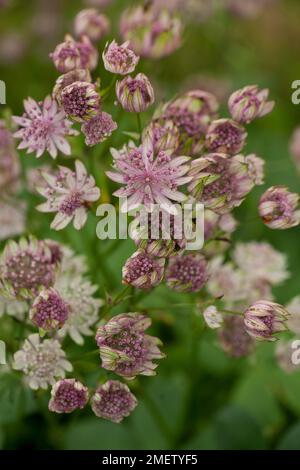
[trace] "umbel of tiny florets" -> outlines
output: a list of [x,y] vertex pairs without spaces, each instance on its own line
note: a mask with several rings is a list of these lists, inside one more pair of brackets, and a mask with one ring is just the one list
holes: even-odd
[[62,106],[67,116],[75,121],[82,122],[96,116],[100,108],[100,97],[94,85],[88,82],[83,82],[77,81],[65,87],[62,91],[60,97]]
[[130,76],[125,77],[122,81],[118,81],[116,84],[116,95],[118,100],[121,105],[126,111],[131,112],[139,113],[145,111],[148,107],[154,103],[154,91],[152,86],[148,78],[144,74],[140,73],[134,78]]
[[104,384],[97,388],[96,392],[91,399],[91,406],[96,416],[106,419],[115,423],[120,423],[125,417],[129,416],[137,405],[137,400],[130,390],[128,386],[116,380],[109,380]]
[[153,362],[153,360],[164,358],[164,354],[160,350],[161,342],[158,338],[145,334],[145,330],[151,325],[151,320],[144,315],[137,313],[128,313],[115,316],[105,324],[97,329],[96,340],[99,347],[103,368],[114,371],[120,375],[130,379],[140,374],[150,376],[155,374],[155,369],[158,365]]
[[111,115],[105,112],[99,112],[97,115],[82,124],[81,130],[85,136],[85,143],[89,146],[93,146],[104,141],[111,135],[113,131],[117,129],[117,124],[113,120]]
[[51,398],[49,402],[49,410],[53,412],[60,413],[70,413],[78,409],[84,408],[88,401],[88,388],[78,381],[72,378],[73,379],[63,379],[55,383],[52,388],[51,393]]
[[275,334],[287,330],[286,323],[290,316],[286,309],[280,304],[265,300],[254,302],[244,313],[244,321],[246,329],[249,335],[253,337],[257,340],[275,341],[276,339]]
[[61,93],[65,87],[70,85],[75,82],[86,82],[91,83],[92,79],[89,70],[85,69],[76,69],[69,72],[58,77],[55,83],[52,94],[53,98],[55,98],[59,105],[61,106]]
[[206,283],[208,279],[208,271],[206,259],[201,255],[188,254],[174,257],[170,259],[166,274],[166,280],[169,287],[174,290],[181,292],[196,292],[202,289],[202,288]]
[[230,119],[217,119],[219,120],[212,121],[207,131],[205,141],[205,146],[209,152],[223,153],[230,155],[235,155],[239,153],[243,148],[245,146],[247,135],[245,128],[238,123]]
[[262,219],[265,225],[272,229],[287,229],[299,225],[300,221],[300,209],[297,210],[300,198],[298,194],[292,193],[284,186],[271,186],[261,197],[258,208],[260,216]]
[[235,121],[248,124],[252,121],[257,118],[262,117],[271,112],[274,106],[274,101],[267,101],[269,93],[268,89],[259,90],[258,86],[253,85],[251,86],[247,86],[242,89],[235,91],[230,97],[228,103],[229,110],[232,117]]
[[164,273],[165,258],[158,258],[152,255],[143,249],[139,249],[127,260],[122,270],[123,280],[123,284],[128,284],[141,289],[149,289],[158,285],[162,280]]
[[62,327],[68,318],[70,310],[70,307],[55,289],[51,288],[42,290],[39,295],[35,299],[30,310],[30,318],[33,323],[39,328],[43,330],[48,331],[55,330]]
[[6,245],[0,260],[0,270],[1,278],[0,285],[2,294],[10,298],[28,299],[36,296],[41,288],[49,288],[54,284],[56,271],[56,262],[54,262],[50,246],[44,241],[40,241],[31,236],[29,239],[21,238],[19,242],[9,241]]

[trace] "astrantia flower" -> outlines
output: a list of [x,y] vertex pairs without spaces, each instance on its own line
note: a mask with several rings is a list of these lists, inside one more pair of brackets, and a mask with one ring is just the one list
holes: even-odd
[[112,153],[114,161],[115,172],[110,171],[106,173],[109,178],[116,182],[123,184],[125,187],[119,190],[114,193],[115,196],[128,198],[122,208],[122,210],[129,211],[132,209],[137,208],[140,204],[144,204],[146,208],[151,210],[151,204],[160,204],[163,209],[169,210],[172,204],[171,201],[181,202],[185,200],[186,196],[177,190],[179,186],[183,185],[192,180],[186,174],[190,168],[186,163],[191,159],[187,156],[171,157],[170,152],[160,151],[157,155],[154,151],[153,144],[153,136],[149,132],[143,139],[141,147],[131,147],[127,149],[119,151],[112,149]]
[[82,36],[80,40],[76,44],[77,47],[79,51],[81,60],[81,67],[79,68],[86,69],[87,69],[91,71],[95,69],[96,69],[99,59],[99,55],[98,51],[95,47],[91,42],[88,36]]
[[161,151],[170,151],[175,152],[179,146],[179,142],[180,136],[179,130],[172,120],[159,120],[159,119],[150,123],[150,124],[144,131],[144,135],[149,132],[152,132],[153,138],[154,151],[157,153]]
[[56,46],[54,52],[50,54],[50,58],[52,59],[54,64],[58,71],[62,73],[66,73],[73,70],[82,68],[81,65],[81,57],[80,52],[77,46],[76,42],[71,36],[67,35],[64,42]]
[[229,99],[228,104],[229,110],[232,117],[235,121],[242,123],[249,123],[257,118],[262,117],[271,112],[275,104],[274,101],[268,101],[269,90],[267,89],[260,90],[256,84],[251,86],[247,86],[242,89],[238,90],[231,95]]
[[88,120],[97,115],[99,111],[100,103],[100,97],[94,85],[88,82],[81,82],[77,81],[67,86],[62,90],[61,95],[61,104],[67,116],[76,121],[81,122]]
[[267,282],[272,285],[276,285],[281,283],[289,277],[289,273],[287,269],[287,259],[286,255],[276,250],[267,242],[253,242],[243,243],[239,242],[235,246],[233,253],[233,258],[238,267],[246,274],[248,278],[262,282]]
[[48,331],[55,330],[62,327],[68,318],[70,310],[69,306],[55,289],[51,288],[42,290],[39,294],[35,299],[30,309],[30,318],[34,325],[43,330]]
[[61,93],[64,88],[69,85],[70,85],[75,82],[91,82],[91,77],[90,72],[86,69],[76,69],[60,76],[56,81],[52,94],[54,98],[58,101],[59,104],[61,104]]
[[148,5],[144,7],[140,6],[133,9],[126,10],[122,15],[120,27],[122,36],[125,41],[130,41],[130,45],[136,53],[142,56],[157,59],[168,55],[180,47],[183,28],[180,19],[165,9],[158,10]]
[[72,130],[72,122],[66,118],[64,111],[58,109],[56,101],[49,96],[42,102],[38,103],[31,98],[24,100],[24,104],[25,112],[22,117],[13,116],[13,121],[22,128],[13,134],[15,138],[21,139],[18,149],[27,149],[27,153],[35,152],[38,159],[46,150],[53,158],[57,158],[58,150],[67,155],[71,155],[71,149],[70,145],[66,139],[67,135],[78,135],[77,131]]
[[245,157],[245,162],[247,163],[248,167],[248,173],[249,175],[252,179],[255,185],[260,185],[264,184],[264,169],[265,161],[261,158],[256,155],[256,154],[250,154],[246,156]]
[[164,272],[165,258],[157,258],[151,255],[143,250],[137,250],[126,262],[122,270],[123,279],[123,283],[131,285],[137,288],[144,289],[149,289],[158,285],[162,280]]
[[113,120],[111,115],[105,112],[100,112],[95,116],[82,124],[81,130],[85,136],[85,141],[86,145],[92,146],[102,142],[106,140],[118,126]]
[[61,273],[58,277],[54,286],[69,307],[69,313],[68,318],[63,327],[59,330],[58,335],[60,337],[70,336],[75,343],[82,345],[84,342],[83,336],[91,336],[93,333],[92,327],[99,319],[99,309],[103,304],[102,299],[96,298],[92,295],[97,291],[98,287],[91,284],[89,280],[78,272],[77,268],[70,266],[70,261],[67,265],[63,259]]
[[276,341],[274,334],[287,330],[286,321],[289,319],[290,315],[281,304],[268,301],[262,300],[254,303],[244,312],[244,321],[246,329],[249,335],[253,337],[257,340]]
[[137,313],[124,313],[114,317],[105,324],[97,329],[96,340],[100,350],[100,355],[102,362],[102,367],[108,370],[116,371],[116,373],[129,379],[133,378],[137,375],[155,375],[155,369],[158,365],[151,361],[164,357],[164,355],[159,349],[161,342],[158,338],[147,335],[145,331],[151,324],[151,320],[144,315]]
[[11,298],[27,299],[36,296],[42,287],[50,288],[53,285],[55,278],[56,265],[53,261],[51,251],[47,243],[43,241],[39,241],[32,237],[27,240],[22,237],[18,243],[11,240],[6,245],[0,260],[0,267],[1,289],[5,295]]
[[254,341],[252,337],[247,334],[244,323],[243,317],[238,315],[226,315],[224,319],[223,327],[219,332],[218,338],[221,346],[224,351],[229,355],[236,358],[248,356],[252,352],[254,348]]
[[53,385],[51,392],[51,398],[49,402],[49,410],[53,412],[60,413],[71,413],[77,409],[81,409],[85,407],[88,401],[88,388],[78,381],[72,378],[73,379],[64,379],[60,380]]
[[205,144],[206,147],[210,152],[223,153],[231,155],[234,155],[240,152],[243,148],[245,146],[247,135],[245,128],[238,123],[230,119],[219,119],[212,122],[208,128],[206,135]]
[[272,186],[263,194],[259,202],[259,206],[258,207],[260,216],[265,225],[272,229],[287,229],[299,225],[300,221],[300,210],[297,210],[300,198],[298,194],[292,193],[285,186]]
[[166,104],[158,113],[158,117],[165,120],[170,120],[176,125],[180,132],[180,140],[181,148],[185,148],[188,144],[193,155],[200,151],[203,146],[203,142],[205,133],[211,120],[215,118],[219,106],[217,100],[213,94],[200,90],[191,90]]
[[214,153],[212,154],[207,154],[197,159],[192,161],[190,175],[193,179],[189,186],[189,189],[197,200],[201,202],[208,208],[220,214],[226,213],[230,211],[235,207],[239,206],[254,186],[253,180],[249,177],[248,166],[245,161],[245,157],[239,155],[229,158],[226,154]]
[[110,43],[111,44],[107,43],[102,56],[104,64],[105,69],[112,73],[116,74],[125,75],[129,74],[133,72],[140,58],[129,48],[129,43],[128,41],[119,46],[115,40]]
[[122,106],[126,111],[139,113],[145,111],[148,107],[154,103],[154,91],[152,86],[148,78],[144,74],[140,73],[134,78],[130,76],[125,77],[122,81],[116,83],[116,95],[118,100]]
[[110,23],[108,19],[105,15],[99,13],[96,9],[91,8],[82,10],[76,15],[75,20],[75,33],[77,37],[84,35],[88,36],[92,41],[98,41],[108,33],[110,28]]
[[209,328],[214,329],[220,328],[223,322],[223,318],[220,312],[218,312],[217,308],[212,305],[208,307],[203,311],[203,316],[206,323]]
[[93,176],[87,174],[85,167],[78,159],[75,163],[76,173],[65,167],[59,167],[58,173],[54,176],[50,175],[46,173],[42,173],[47,183],[47,188],[41,187],[36,190],[48,200],[36,208],[41,212],[57,212],[57,213],[51,224],[51,229],[60,230],[64,228],[72,221],[75,228],[79,230],[83,227],[86,222],[88,214],[88,208],[90,203],[98,200],[100,196],[100,190],[95,185],[95,181]]
[[31,334],[25,341],[21,350],[17,351],[14,355],[14,359],[13,368],[16,370],[22,370],[26,376],[26,381],[31,389],[36,390],[40,388],[45,389],[54,384],[58,378],[64,378],[66,371],[68,372],[72,371],[72,365],[66,358],[65,352],[62,349],[59,341],[52,339],[41,340],[38,334]]
[[14,193],[18,190],[19,186],[20,174],[20,162],[19,157],[15,150],[15,144],[12,133],[10,131],[6,126],[4,121],[0,120],[0,190],[1,194],[9,194]]
[[120,423],[125,417],[129,416],[137,405],[137,400],[128,387],[128,386],[116,380],[109,380],[104,384],[97,388],[96,392],[91,399],[91,407],[96,416],[106,419],[115,423]]
[[206,284],[208,277],[207,263],[205,259],[202,255],[197,255],[189,254],[187,255],[177,256],[170,259],[166,274],[166,280],[169,287],[174,290],[181,292],[196,292],[202,289],[202,287]]

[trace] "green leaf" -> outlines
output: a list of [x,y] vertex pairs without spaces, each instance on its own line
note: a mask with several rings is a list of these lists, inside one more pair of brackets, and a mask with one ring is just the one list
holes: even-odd
[[4,373],[0,375],[0,424],[6,424],[11,423],[16,421],[26,412],[27,398],[25,390],[20,380],[17,376],[10,373]]
[[290,428],[282,438],[279,443],[277,448],[280,450],[300,450],[300,422],[297,423],[297,424]]

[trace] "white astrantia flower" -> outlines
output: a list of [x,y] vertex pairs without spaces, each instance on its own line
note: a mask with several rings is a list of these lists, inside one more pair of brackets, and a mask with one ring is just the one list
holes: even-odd
[[47,389],[49,385],[54,385],[54,384],[58,378],[64,378],[67,372],[71,372],[73,368],[70,362],[68,361],[59,341],[54,339],[49,339],[41,340],[39,334],[31,334],[25,341],[22,348],[14,354],[13,369],[23,371],[25,375],[25,380],[32,389],[36,390],[40,388]]
[[84,277],[80,275],[74,276],[70,276],[66,273],[62,272],[56,282],[55,287],[65,301],[69,304],[70,310],[68,319],[62,328],[59,330],[58,334],[61,338],[68,334],[76,344],[83,344],[84,342],[83,336],[90,336],[94,333],[91,328],[99,319],[99,309],[104,303],[102,299],[94,298],[93,295],[99,287],[93,285]]
[[221,313],[219,312],[215,306],[211,305],[204,310],[203,315],[205,321],[208,327],[212,329],[216,329],[221,327],[223,322],[223,319]]
[[9,315],[18,319],[19,320],[24,320],[25,316],[25,314],[28,310],[28,305],[26,301],[10,300],[2,296],[0,296],[0,317],[1,317],[5,314]]

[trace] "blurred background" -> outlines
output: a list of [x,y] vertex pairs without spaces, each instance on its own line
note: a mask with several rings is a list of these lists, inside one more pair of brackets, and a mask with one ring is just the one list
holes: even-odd
[[[98,419],[88,410],[77,412],[70,416],[55,416],[47,411],[48,394],[24,390],[19,383],[0,383],[0,445],[6,449],[271,449],[300,449],[300,371],[289,375],[279,368],[274,357],[274,344],[261,344],[251,358],[235,359],[227,356],[219,346],[215,333],[211,330],[193,327],[193,316],[188,306],[176,307],[176,303],[190,302],[191,296],[177,295],[160,286],[142,302],[145,307],[155,308],[153,332],[163,340],[167,357],[159,366],[157,377],[140,379],[133,387],[140,402],[133,415],[118,426]],[[230,1],[223,9],[212,0],[186,1],[184,41],[181,48],[168,57],[155,62],[145,59],[140,60],[139,69],[148,75],[154,86],[158,102],[172,97],[178,92],[194,88],[202,88],[216,93],[225,108],[228,96],[234,90],[249,84],[270,88],[270,97],[276,101],[275,109],[268,117],[249,125],[248,153],[255,152],[266,160],[266,187],[256,188],[236,212],[240,224],[233,236],[234,240],[268,241],[277,249],[287,255],[291,278],[275,290],[276,301],[285,304],[300,292],[300,228],[283,231],[271,231],[257,219],[257,204],[262,191],[273,184],[287,185],[292,191],[300,192],[300,175],[290,153],[291,136],[295,128],[300,125],[300,107],[291,102],[292,82],[300,78],[300,65],[298,49],[300,41],[300,0],[256,1]],[[83,7],[100,5],[98,0],[0,0],[0,77],[7,85],[7,106],[0,106],[1,117],[23,113],[23,99],[29,96],[39,100],[50,93],[58,75],[48,55],[68,32],[72,33],[74,17]],[[71,227],[58,234],[50,230],[48,215],[38,216],[34,208],[39,199],[24,189],[20,197],[27,206],[26,233],[32,233],[40,238],[52,238],[68,244],[77,252],[87,255],[91,280],[99,286],[99,293],[103,297],[105,290],[114,293],[121,289],[121,267],[134,248],[133,241],[120,241],[117,247],[110,241],[99,241],[95,234],[96,218],[91,215],[85,229],[78,233]],[[110,111],[120,127],[110,140],[92,149],[92,154],[106,166],[110,162],[109,147],[121,145],[126,141],[121,131],[136,131],[136,122],[128,115],[120,117],[112,102]],[[114,0],[104,9],[112,24],[110,35],[97,45],[101,52],[107,39],[119,38],[119,20],[124,7],[135,2]],[[88,363],[78,363],[78,371],[83,373],[93,385],[98,372],[98,357]],[[20,152],[23,176],[29,168],[42,164],[52,164],[50,157],[45,156],[39,161]],[[104,84],[109,84],[109,76],[100,63],[96,73]],[[84,150],[83,144],[78,138],[73,147],[73,158]],[[80,356],[82,349],[70,344],[73,356]],[[84,343],[87,351],[94,347],[92,338]],[[104,199],[110,199],[111,189],[104,187]],[[99,184],[103,188],[105,178],[98,173]],[[3,316],[0,320],[0,332],[5,320]]]

